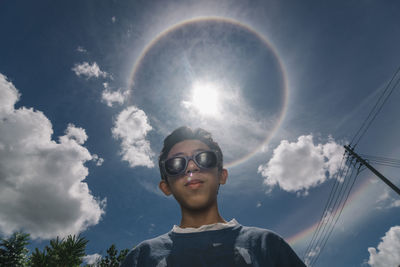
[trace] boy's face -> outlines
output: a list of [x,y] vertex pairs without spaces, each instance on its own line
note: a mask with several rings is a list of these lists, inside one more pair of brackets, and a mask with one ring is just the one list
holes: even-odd
[[[219,184],[225,184],[227,177],[227,170],[218,171],[217,167],[209,169],[200,169],[193,160],[190,160],[184,173],[176,177],[167,177],[168,183],[164,180],[160,181],[159,188],[167,195],[173,195],[182,208],[189,210],[199,210],[204,209],[216,203]],[[211,149],[206,144],[198,140],[185,140],[174,145],[168,154],[167,159],[180,155],[181,156],[190,156],[199,151],[206,151]]]

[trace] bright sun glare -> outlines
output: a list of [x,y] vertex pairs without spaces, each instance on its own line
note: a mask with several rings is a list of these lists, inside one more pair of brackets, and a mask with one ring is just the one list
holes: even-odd
[[214,84],[197,82],[193,85],[192,98],[192,105],[203,115],[218,115],[218,88]]

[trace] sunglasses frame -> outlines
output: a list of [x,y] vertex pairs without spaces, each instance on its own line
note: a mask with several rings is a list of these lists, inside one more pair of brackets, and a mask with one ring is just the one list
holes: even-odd
[[[168,176],[169,177],[176,177],[181,175],[184,174],[187,169],[190,160],[191,160],[201,169],[199,170],[204,170],[211,169],[218,166],[220,159],[218,151],[212,150],[202,150],[194,153],[193,155],[189,156],[181,155],[172,157],[161,161],[162,168],[164,175]],[[168,160],[174,159],[177,158],[181,158],[185,159],[185,166],[181,172],[172,175],[167,173],[166,169],[165,164]],[[216,157],[216,165],[213,167],[208,168],[200,166],[201,165],[197,162],[196,158],[199,154],[209,152],[213,153]]]

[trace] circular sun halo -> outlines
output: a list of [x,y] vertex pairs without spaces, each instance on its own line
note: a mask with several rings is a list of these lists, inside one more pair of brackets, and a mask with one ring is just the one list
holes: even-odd
[[196,82],[193,86],[192,97],[192,105],[197,109],[200,114],[209,116],[213,116],[218,115],[218,106],[219,104],[218,97],[219,99],[217,87],[213,84]]

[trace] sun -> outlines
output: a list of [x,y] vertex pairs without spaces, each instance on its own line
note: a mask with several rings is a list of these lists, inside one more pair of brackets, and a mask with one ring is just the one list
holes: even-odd
[[210,116],[218,115],[219,111],[219,102],[218,87],[214,84],[210,83],[198,82],[194,82],[192,90],[192,99],[191,103],[194,108],[197,109],[200,114]]

